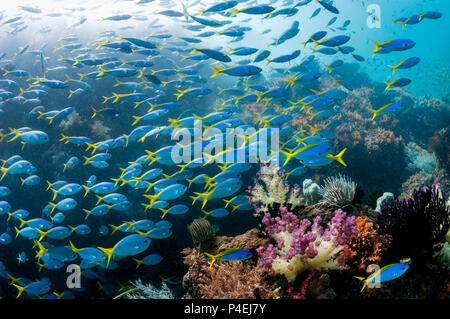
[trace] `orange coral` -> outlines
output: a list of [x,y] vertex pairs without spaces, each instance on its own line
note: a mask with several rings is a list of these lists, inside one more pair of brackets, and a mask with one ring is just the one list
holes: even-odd
[[368,219],[360,216],[356,220],[356,226],[359,232],[357,235],[353,234],[350,238],[350,240],[346,248],[340,252],[339,258],[343,258],[346,264],[353,268],[355,268],[359,271],[364,271],[369,264],[380,264],[383,245],[387,240],[377,233],[373,228],[372,224],[366,220]]

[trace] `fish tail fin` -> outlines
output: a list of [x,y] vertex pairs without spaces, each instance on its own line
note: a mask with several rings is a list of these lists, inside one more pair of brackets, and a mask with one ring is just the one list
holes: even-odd
[[76,91],[70,90],[69,91],[70,92],[68,98],[69,100],[75,92]]
[[231,204],[232,208],[232,213],[241,206],[239,205],[235,205]]
[[393,71],[392,75],[394,75],[398,67],[399,66],[394,66],[386,65],[389,67],[393,69]]
[[327,91],[324,91],[322,92],[312,89],[309,90],[318,95],[321,95]]
[[210,258],[211,258],[210,267],[208,268],[212,268],[212,266],[216,260],[217,256],[215,256],[205,252],[204,254]]
[[113,254],[114,248],[110,248],[96,247],[100,250],[107,256],[107,268],[108,266],[110,261]]
[[115,98],[113,101],[113,103],[115,103],[119,100],[121,96],[113,92],[112,93]]
[[93,106],[91,106],[92,112],[93,110],[93,116],[92,114],[91,119],[95,117],[98,113],[100,111],[96,110]]
[[102,96],[104,100],[102,104],[104,104],[110,99],[114,97],[115,96],[111,97]]
[[40,234],[40,236],[38,240],[39,243],[48,233],[48,230],[47,232],[43,231],[42,232],[39,228],[35,228]]
[[215,71],[216,72],[212,75],[211,76],[210,78],[212,78],[218,75],[224,71],[225,69],[226,68],[221,68],[216,66],[210,65],[210,67],[212,67]]
[[116,79],[116,83],[112,86],[115,87],[116,87],[123,84],[122,82]]
[[375,110],[370,108],[368,110],[374,113],[372,119],[373,121],[378,114],[379,114],[379,110]]
[[20,230],[16,227],[14,227],[16,232],[16,234],[15,238],[17,238],[19,234]]
[[76,253],[82,251],[82,249],[77,249],[71,241],[69,239],[69,243],[71,247],[72,251]]
[[0,133],[0,144],[2,142],[7,135],[5,134]]
[[72,80],[68,74],[65,74],[65,76],[67,79],[68,80],[64,81],[65,83],[73,81],[73,78]]
[[166,209],[160,208],[158,209],[160,210],[164,213],[163,214],[161,217],[161,219],[163,219],[169,210],[170,209]]
[[14,132],[15,136],[11,139],[7,142],[11,142],[15,140],[19,137],[20,137],[21,134],[15,129],[14,128],[12,132]]
[[387,85],[385,89],[386,92],[391,86],[393,84],[386,81],[384,83]]
[[209,198],[212,194],[214,190],[212,190],[208,193],[198,193],[194,192],[194,194],[198,196],[199,199],[201,197],[203,200],[202,206],[201,208],[203,209],[207,202]]
[[337,161],[343,165],[343,166],[347,166],[347,164],[343,161],[342,157],[345,152],[347,149],[348,148],[344,148],[339,154],[335,155],[330,155],[332,154],[325,155],[326,158],[332,159]]
[[136,125],[141,119],[143,117],[136,116],[132,116],[135,120],[132,124],[132,126]]
[[143,261],[144,260],[139,260],[135,258],[132,259],[137,263],[136,268],[137,270],[139,268]]
[[86,165],[90,163],[90,158],[89,158],[85,156],[82,157],[86,160],[85,161],[83,164],[84,165]]
[[186,182],[187,180],[189,184],[188,187],[191,187],[192,183],[193,183],[194,179],[186,179]]
[[379,50],[379,49],[381,46],[381,44],[377,43],[375,40],[371,39],[371,40],[375,45],[375,47],[373,51],[373,56],[375,56],[375,55]]
[[[50,215],[51,215],[56,207],[56,204],[55,203],[51,203],[50,201],[49,205],[53,208],[52,209],[50,213]],[[55,198],[56,196],[56,191],[55,193]]]
[[13,283],[12,286],[16,287],[18,290],[18,296],[17,294],[16,299],[20,298],[21,295],[24,291],[26,287],[22,287]]
[[92,212],[86,209],[84,209],[82,210],[86,213],[85,220],[87,220],[89,216],[91,213]]
[[83,197],[86,197],[90,190],[90,188],[88,186],[84,185],[81,186],[85,189],[85,193]]
[[288,75],[285,77],[287,78],[289,87],[292,87],[298,79],[297,77],[292,77]]
[[362,293],[364,289],[365,289],[367,285],[367,281],[366,279],[362,277],[354,276],[355,278],[359,280],[364,282],[362,289],[361,289],[360,293]]
[[283,150],[280,150],[280,152],[286,156],[286,159],[283,165],[284,166],[290,161],[293,156],[294,158],[294,154],[290,152],[287,152]]
[[203,177],[206,181],[206,183],[204,189],[208,189],[209,187],[210,186],[211,186],[214,179],[214,177],[203,176]]
[[25,179],[24,178],[20,178],[21,182],[21,186],[22,188],[25,182]]
[[232,13],[230,16],[231,17],[232,17],[236,15],[240,12],[240,10],[233,8],[231,9]]
[[178,89],[176,90],[180,93],[176,94],[178,93],[173,94],[177,97],[177,101],[178,100],[186,93],[186,90],[182,91],[184,90],[178,90]]
[[117,232],[117,230],[121,227],[119,226],[115,226],[111,224],[108,225],[112,228],[111,236],[112,235],[116,232]]
[[341,81],[337,79],[330,75],[330,77],[333,81],[332,85],[336,84]]
[[222,200],[227,204],[223,207],[226,208],[227,208],[227,206],[231,203],[232,199],[228,200],[224,199]]
[[204,210],[200,210],[202,211],[204,215],[203,218],[205,219],[212,213]]
[[315,43],[313,49],[317,48],[317,45],[318,47],[321,43],[322,42],[318,42],[318,41],[314,39],[310,39]]
[[106,70],[100,65],[99,64],[99,68],[101,71],[100,73],[96,75],[96,77],[100,77],[104,75],[107,71],[108,70]]
[[103,199],[104,198],[98,195],[96,195],[96,196],[98,200],[96,204],[96,207]]

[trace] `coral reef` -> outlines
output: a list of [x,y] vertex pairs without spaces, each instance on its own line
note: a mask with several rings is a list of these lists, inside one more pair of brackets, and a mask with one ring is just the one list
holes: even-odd
[[380,228],[380,232],[388,234],[392,236],[392,243],[389,252],[398,259],[404,257],[410,257],[413,263],[423,263],[429,260],[434,250],[434,246],[444,240],[450,226],[450,209],[447,205],[438,186],[426,187],[412,191],[412,198],[385,202],[381,206],[381,211],[378,217],[378,223]]
[[345,246],[351,235],[357,233],[355,221],[355,217],[347,217],[345,212],[341,210],[335,211],[335,215],[332,219],[327,228],[320,226],[321,219],[318,215],[312,224],[308,219],[299,220],[299,218],[290,212],[284,207],[280,208],[281,216],[273,218],[268,213],[263,217],[263,222],[266,227],[266,232],[277,244],[270,244],[266,247],[262,246],[257,249],[260,258],[258,262],[258,266],[267,268],[271,274],[284,274],[289,282],[293,282],[298,274],[308,269],[317,269],[321,268],[330,269],[337,268],[344,265],[334,258]]
[[[449,233],[449,209],[441,192],[439,180],[435,180],[432,187],[415,190],[411,199],[393,201],[393,194],[384,194],[379,213],[369,206],[353,202],[346,206],[347,213],[324,201],[309,205],[304,192],[313,184],[319,187],[311,180],[307,181],[301,191],[297,186],[289,187],[284,178],[284,172],[277,168],[264,175],[260,174],[255,182],[260,188],[250,190],[250,200],[259,211],[256,215],[260,217],[260,229],[253,229],[236,237],[217,236],[208,240],[202,250],[214,255],[231,248],[244,249],[255,253],[250,259],[243,261],[232,261],[218,260],[210,269],[210,260],[198,249],[187,248],[183,250],[184,262],[189,268],[183,279],[183,286],[186,290],[185,298],[281,298],[285,299],[384,298],[448,298],[448,276],[449,254],[448,244],[438,246]],[[387,283],[383,283],[381,289],[367,289],[361,294],[361,285],[354,275],[367,276],[366,269],[371,264],[383,266],[398,262],[402,257],[412,257],[411,269],[403,276]],[[297,205],[289,204],[293,188]],[[271,184],[272,179],[279,182],[279,186]],[[320,195],[310,202],[316,202]],[[279,192],[275,196],[271,191]]]
[[354,199],[355,196],[356,184],[348,177],[340,174],[336,177],[329,177],[324,180],[324,186],[320,188],[320,193],[323,197],[322,201],[328,204],[335,206],[341,207],[351,203]]

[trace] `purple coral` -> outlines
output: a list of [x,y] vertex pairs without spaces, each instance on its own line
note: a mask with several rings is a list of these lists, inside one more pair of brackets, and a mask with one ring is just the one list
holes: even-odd
[[381,232],[388,234],[392,236],[392,242],[390,247],[390,251],[393,256],[410,257],[413,262],[424,263],[431,257],[435,245],[443,241],[450,227],[450,207],[448,207],[439,187],[435,186],[430,187],[424,187],[413,191],[411,198],[404,200],[393,200],[382,203],[378,220]]
[[297,275],[306,269],[317,269],[323,267],[339,267],[338,261],[333,258],[338,252],[344,248],[351,235],[358,233],[354,216],[347,217],[345,212],[340,209],[335,211],[335,215],[325,228],[320,225],[322,220],[318,215],[312,222],[307,219],[300,220],[297,216],[288,211],[285,207],[280,207],[280,216],[272,217],[267,212],[262,220],[266,228],[266,232],[276,243],[276,245],[271,244],[266,247],[260,247],[256,250],[260,257],[258,265],[269,269],[272,274],[277,273],[281,273],[285,275],[289,281],[293,281]]

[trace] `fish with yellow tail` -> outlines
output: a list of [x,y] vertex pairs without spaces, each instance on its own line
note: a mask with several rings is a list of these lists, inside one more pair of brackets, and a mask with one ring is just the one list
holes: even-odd
[[374,113],[372,119],[373,121],[376,117],[376,116],[382,112],[385,113],[392,112],[402,107],[402,104],[400,103],[389,103],[376,110],[369,108],[370,111]]
[[391,264],[383,267],[366,278],[354,276],[358,279],[364,282],[363,286],[360,292],[361,294],[369,283],[374,283],[378,282],[380,283],[394,280],[400,277],[409,269],[410,259],[406,259],[401,261],[400,263]]
[[213,255],[205,252],[204,254],[209,257],[211,258],[210,269],[214,263],[217,259],[228,260],[240,261],[241,260],[246,260],[252,257],[252,253],[250,251],[233,248],[224,251],[216,255]]

